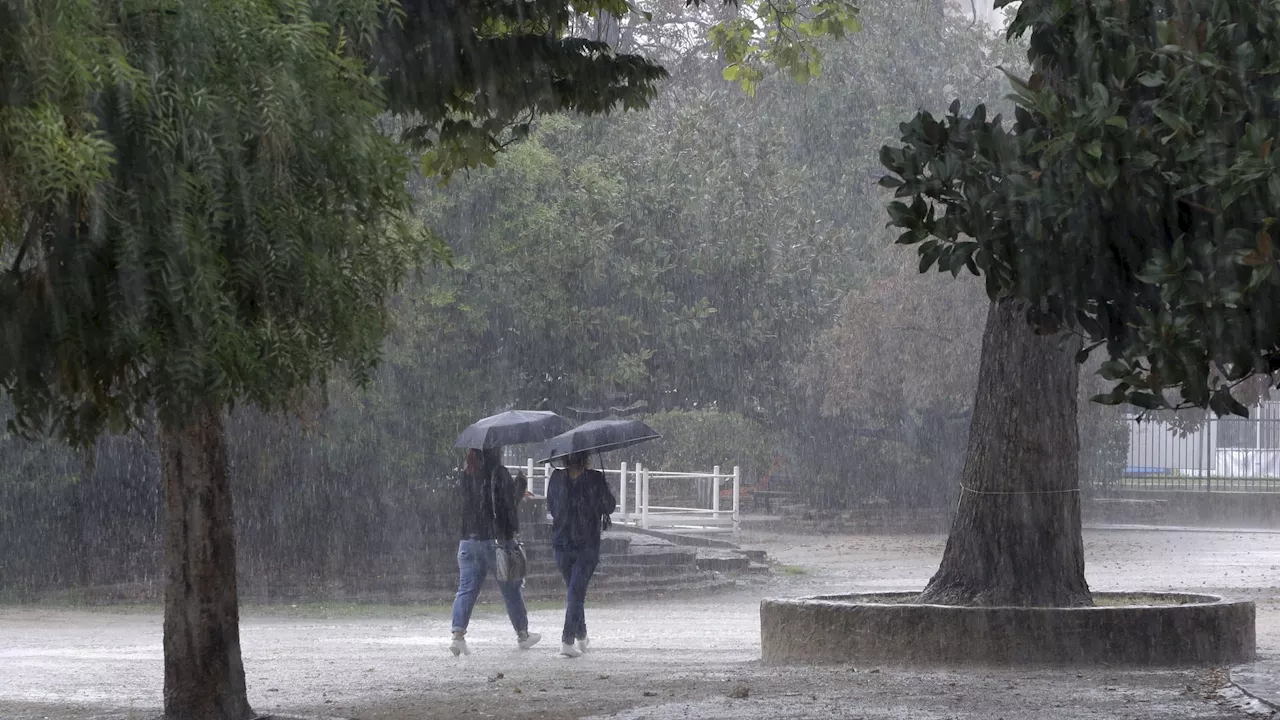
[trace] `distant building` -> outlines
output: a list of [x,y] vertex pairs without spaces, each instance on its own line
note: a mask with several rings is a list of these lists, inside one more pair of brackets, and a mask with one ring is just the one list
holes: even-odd
[[1185,417],[1188,423],[1176,425],[1149,418],[1139,420],[1139,410],[1129,411],[1130,441],[1125,476],[1129,478],[1158,477],[1280,478],[1280,401],[1266,401],[1251,409],[1249,418],[1228,417],[1216,418],[1207,412],[1203,417]]

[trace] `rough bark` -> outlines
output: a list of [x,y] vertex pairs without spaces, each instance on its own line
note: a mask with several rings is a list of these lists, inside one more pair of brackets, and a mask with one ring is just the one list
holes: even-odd
[[1067,607],[1093,604],[1084,575],[1078,467],[1077,391],[1079,371],[1073,357],[1080,345],[1060,337],[1037,336],[1026,322],[1021,304],[1006,300],[991,306],[983,339],[977,392],[962,477],[959,505],[939,569],[919,599],[923,602],[954,605]]
[[215,408],[200,408],[181,427],[164,427],[161,432],[165,514],[165,557],[168,576],[165,598],[164,629],[164,711],[166,720],[247,720],[255,716],[248,702],[238,629],[238,606],[231,492],[223,415]]

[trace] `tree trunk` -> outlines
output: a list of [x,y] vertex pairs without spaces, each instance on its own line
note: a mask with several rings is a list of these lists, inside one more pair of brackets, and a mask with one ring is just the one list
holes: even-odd
[[164,621],[164,710],[166,720],[247,720],[255,716],[248,703],[238,630],[238,606],[232,501],[223,417],[218,409],[205,407],[195,410],[182,427],[162,426],[161,434],[165,513],[165,558],[168,575]]
[[1007,606],[1088,606],[1093,602],[1084,575],[1078,468],[1077,391],[1079,370],[1073,358],[1080,341],[1070,342],[1059,336],[1037,336],[1027,323],[1021,303],[1005,301],[991,305],[984,334],[977,391],[962,478],[959,506],[939,569],[921,596],[920,602],[954,605]]

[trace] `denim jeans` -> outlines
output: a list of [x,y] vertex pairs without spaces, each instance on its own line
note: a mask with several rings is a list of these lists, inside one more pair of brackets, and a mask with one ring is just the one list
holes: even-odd
[[589,582],[599,562],[599,548],[581,548],[579,549],[556,549],[554,554],[557,565],[566,584],[567,596],[564,628],[562,634],[562,643],[572,644],[575,640],[585,638],[587,634],[585,618],[585,601]]
[[[491,568],[496,568],[496,553],[497,541],[491,540],[464,539],[460,541],[458,550],[459,584],[452,612],[452,631],[465,632],[481,588]],[[528,625],[527,612],[522,593],[523,579],[512,582],[498,582],[511,624],[518,634],[527,633]]]

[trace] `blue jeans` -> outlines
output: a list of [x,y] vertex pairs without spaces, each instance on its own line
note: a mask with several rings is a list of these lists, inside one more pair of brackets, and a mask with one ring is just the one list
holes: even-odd
[[567,587],[567,597],[564,628],[562,634],[562,643],[571,645],[575,640],[585,638],[587,634],[585,619],[585,601],[589,582],[599,562],[599,548],[581,548],[579,549],[556,549],[554,553],[556,562]]
[[[496,569],[496,553],[497,541],[491,540],[464,539],[459,542],[458,556],[459,584],[452,612],[452,631],[465,632],[481,588],[491,567]],[[498,582],[512,627],[520,634],[527,632],[528,626],[527,612],[522,593],[523,579],[512,582]]]

